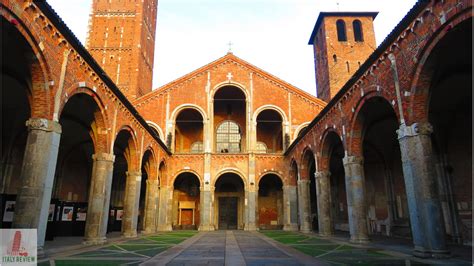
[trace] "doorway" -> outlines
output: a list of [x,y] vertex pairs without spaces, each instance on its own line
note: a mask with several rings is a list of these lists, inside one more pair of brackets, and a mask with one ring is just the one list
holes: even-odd
[[237,228],[237,219],[238,197],[219,197],[219,216],[218,229],[221,230],[236,230]]

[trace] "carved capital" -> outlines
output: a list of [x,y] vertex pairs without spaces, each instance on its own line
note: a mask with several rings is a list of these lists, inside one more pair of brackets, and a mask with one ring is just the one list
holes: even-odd
[[429,135],[433,132],[433,128],[431,124],[427,122],[422,122],[424,123],[414,123],[410,126],[403,125],[397,130],[398,138],[399,139],[406,137],[411,137],[419,135]]
[[114,162],[115,156],[113,154],[103,153],[97,153],[92,155],[92,159],[95,161],[103,161]]
[[345,156],[343,159],[343,163],[344,165],[353,164],[357,164],[362,165],[363,163],[363,157],[359,156]]
[[59,123],[54,121],[42,118],[30,118],[30,119],[26,121],[26,126],[27,126],[29,130],[40,130],[50,132],[54,132],[60,134],[62,133],[61,126]]
[[315,172],[314,175],[316,179],[325,179],[330,177],[331,173],[328,171],[317,171],[319,172]]
[[303,185],[311,183],[310,182],[310,180],[299,180],[297,181],[298,185],[302,184]]
[[142,175],[141,171],[129,171],[131,172],[126,172],[127,178],[135,178],[137,182],[138,181],[141,181],[142,177]]

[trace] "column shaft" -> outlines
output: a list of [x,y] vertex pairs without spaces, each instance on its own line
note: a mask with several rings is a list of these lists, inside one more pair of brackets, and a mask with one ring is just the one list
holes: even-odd
[[159,195],[160,199],[159,201],[158,220],[157,230],[160,231],[172,231],[171,219],[172,196],[172,192],[173,192],[170,188],[170,187],[165,186],[161,186]]
[[122,223],[122,232],[123,236],[128,237],[137,237],[137,226],[139,210],[139,203],[140,193],[141,179],[142,177],[141,172],[137,171],[138,172],[127,172],[127,176],[125,192],[124,209],[124,213]]
[[144,233],[149,234],[156,232],[156,217],[158,209],[157,202],[158,204],[158,188],[159,184],[158,180],[147,180],[146,195],[145,209],[144,218]]
[[17,196],[12,228],[36,228],[38,247],[42,247],[44,244],[47,224],[48,212],[50,203],[58,152],[61,133],[61,127],[59,123],[45,119],[39,118],[31,118],[26,123],[29,130],[26,144],[21,172],[21,177],[22,183]]
[[310,202],[310,194],[309,190],[310,180],[298,180],[298,196],[300,211],[300,231],[305,232],[311,232],[311,222],[310,215],[311,211]]
[[283,211],[284,223],[283,230],[288,231],[298,231],[298,216],[297,218],[298,213],[297,206],[298,206],[297,199],[297,190],[296,186],[283,186]]
[[318,220],[319,234],[325,237],[333,235],[333,227],[331,215],[330,179],[329,180],[330,173],[327,171],[323,171],[315,173],[316,185],[317,198],[318,210]]
[[215,230],[213,225],[212,222],[211,212],[212,204],[212,193],[208,185],[205,185],[205,187],[201,189],[200,196],[200,221],[199,230],[202,231],[211,231]]
[[346,175],[345,181],[346,183],[346,187],[350,233],[351,237],[350,241],[356,243],[365,243],[369,241],[368,235],[367,218],[365,183],[363,163],[362,158],[354,156],[347,156],[343,158],[343,162]]
[[258,193],[254,191],[248,191],[248,189],[245,193],[246,199],[246,204],[244,204],[245,211],[244,212],[247,219],[243,219],[245,224],[244,230],[250,231],[254,231],[257,230],[256,221],[257,200],[257,195]]
[[432,127],[428,123],[424,124],[418,124],[416,123],[411,126],[401,126],[398,132],[406,190],[410,216],[410,220],[414,245],[414,255],[422,257],[442,257],[448,254],[445,238],[445,231],[441,205],[438,195],[433,157],[430,134],[432,133]]
[[102,244],[106,242],[106,236],[110,198],[113,172],[113,165],[115,156],[112,154],[103,153],[93,154],[93,164],[92,173],[89,196],[87,213],[87,217],[85,229],[85,237],[84,244]]

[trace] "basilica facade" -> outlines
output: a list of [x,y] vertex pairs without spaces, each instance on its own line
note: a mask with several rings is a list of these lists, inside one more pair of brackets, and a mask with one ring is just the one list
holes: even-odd
[[376,49],[373,28],[376,12],[323,12],[318,17],[308,43],[314,47],[317,98],[230,53],[155,90],[151,88],[156,21],[157,1],[93,1],[88,39],[85,48],[46,1],[2,1],[2,184],[1,191],[2,228],[38,228],[38,246],[59,236],[84,236],[84,244],[104,244],[109,233],[119,231],[125,237],[179,229],[214,230],[260,230],[271,229],[313,232],[329,238],[337,231],[345,232],[353,243],[366,243],[374,235],[412,239],[415,255],[423,257],[449,256],[448,243],[469,244],[472,240],[472,3],[468,1],[419,1]]

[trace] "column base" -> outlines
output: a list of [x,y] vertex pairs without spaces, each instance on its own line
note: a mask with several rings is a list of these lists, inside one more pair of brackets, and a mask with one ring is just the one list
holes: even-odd
[[173,231],[172,227],[169,223],[169,225],[160,225],[157,227],[157,231],[160,232],[164,232]]
[[331,233],[325,233],[319,232],[318,235],[320,238],[330,238],[334,235],[331,231]]
[[370,241],[370,239],[365,237],[352,237],[351,235],[351,238],[349,242],[355,244],[368,244]]
[[125,232],[121,235],[124,237],[127,238],[133,238],[137,237],[137,232],[135,231],[131,232]]
[[304,223],[304,224],[300,226],[300,232],[307,233],[311,233],[312,231],[310,225],[306,223]]
[[212,225],[200,225],[198,229],[198,231],[215,231],[215,227]]
[[141,230],[141,234],[146,235],[150,235],[156,233],[156,231],[151,229],[146,229],[142,231]]
[[283,230],[286,231],[298,231],[298,225],[296,224],[286,224],[283,226]]
[[444,259],[452,257],[449,250],[427,250],[421,247],[415,247],[413,251],[413,255],[416,257],[421,258],[427,258]]
[[257,231],[257,228],[255,224],[247,224],[244,226],[244,230],[247,231]]
[[101,237],[97,238],[88,238],[84,239],[83,244],[84,245],[101,245],[106,243],[107,242],[107,238],[105,237]]

